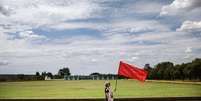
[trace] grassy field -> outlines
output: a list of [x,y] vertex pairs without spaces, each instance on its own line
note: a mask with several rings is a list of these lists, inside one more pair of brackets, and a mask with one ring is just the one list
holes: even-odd
[[[7,98],[38,98],[103,98],[104,96],[104,81],[100,80],[95,81],[97,80],[71,81],[57,80],[54,80],[50,81],[37,81],[15,82],[0,82],[0,99]],[[118,80],[118,87],[117,91],[114,96],[120,98],[141,97],[166,97],[173,96],[171,97],[180,96],[201,96],[201,85],[199,84],[192,84],[180,83],[178,84],[165,82],[153,82],[155,81],[141,83],[141,82],[136,81],[132,80]],[[109,81],[111,82],[113,87],[114,87],[115,83],[115,81]]]

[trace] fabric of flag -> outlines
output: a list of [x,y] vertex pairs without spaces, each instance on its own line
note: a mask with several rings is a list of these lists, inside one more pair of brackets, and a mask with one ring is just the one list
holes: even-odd
[[136,79],[140,81],[145,81],[148,73],[146,73],[148,72],[144,70],[132,65],[125,63],[121,61],[120,62],[118,71],[118,75],[126,77],[133,79]]

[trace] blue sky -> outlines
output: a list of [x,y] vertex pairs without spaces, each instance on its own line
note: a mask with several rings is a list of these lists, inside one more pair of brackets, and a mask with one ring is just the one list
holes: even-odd
[[120,60],[136,65],[143,69],[144,64],[148,63],[153,66],[162,61],[170,61],[176,64],[191,61],[195,58],[201,58],[201,1],[199,0],[78,0],[0,0],[0,74],[17,73],[32,74],[37,71],[41,72],[45,71],[55,73],[57,73],[58,69],[64,67],[69,67],[73,75],[74,74],[89,74],[93,72],[108,73],[116,73],[118,66]]

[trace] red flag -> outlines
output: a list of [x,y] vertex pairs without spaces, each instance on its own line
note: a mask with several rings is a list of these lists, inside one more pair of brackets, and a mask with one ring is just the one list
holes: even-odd
[[125,63],[121,61],[120,61],[118,73],[118,75],[126,77],[133,79],[136,79],[140,81],[145,81],[146,78],[148,73],[146,73],[148,72],[144,70],[132,65]]

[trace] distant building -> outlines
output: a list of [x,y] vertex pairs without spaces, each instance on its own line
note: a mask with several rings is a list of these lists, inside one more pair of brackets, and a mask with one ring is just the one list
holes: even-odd
[[64,79],[65,80],[114,80],[118,77],[115,75],[88,75],[90,76],[82,75],[78,75],[66,76],[65,74]]

